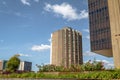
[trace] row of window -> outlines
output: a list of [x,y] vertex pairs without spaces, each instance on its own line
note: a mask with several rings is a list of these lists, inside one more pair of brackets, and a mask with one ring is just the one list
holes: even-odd
[[90,7],[100,6],[101,4],[105,5],[107,2],[107,0],[98,0],[94,1],[89,2],[88,6],[89,4],[89,8]]
[[[108,11],[105,10],[99,13],[93,13],[95,12],[89,13],[90,15],[89,14],[90,18],[90,25],[94,26],[92,25],[96,24],[100,24],[105,22],[105,23],[109,20]],[[97,12],[97,11],[96,10],[96,12]],[[98,12],[99,12],[99,11],[98,10]]]
[[101,13],[97,13],[93,15],[89,15],[90,19],[93,19],[91,20],[96,19],[100,19],[102,17],[107,17],[108,15],[108,11],[102,11]]
[[111,48],[111,40],[109,39],[99,39],[101,40],[91,41],[91,44],[92,50],[98,50],[96,49],[100,50],[98,49],[104,49]]
[[98,9],[94,11],[89,12],[89,15],[91,15],[102,12],[102,11],[106,11],[107,9],[107,7],[105,6],[103,7]]
[[107,16],[103,17],[102,17],[95,19],[90,20],[90,26],[93,26],[97,24],[106,23],[108,20],[109,22],[109,17]]
[[103,38],[103,39],[92,41],[91,42],[92,45],[99,45],[107,43],[110,43],[110,39]]
[[104,44],[100,45],[92,46],[92,50],[98,50],[107,49],[111,49],[111,44],[110,43],[108,44]]
[[110,28],[108,27],[104,28],[99,28],[101,29],[98,28],[97,30],[91,31],[91,36],[97,35],[103,33],[108,33],[110,30]]

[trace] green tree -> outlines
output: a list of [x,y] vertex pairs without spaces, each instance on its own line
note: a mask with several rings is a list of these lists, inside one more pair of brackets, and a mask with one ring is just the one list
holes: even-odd
[[16,71],[18,69],[20,62],[19,55],[17,54],[15,55],[9,59],[6,65],[6,70],[12,72]]

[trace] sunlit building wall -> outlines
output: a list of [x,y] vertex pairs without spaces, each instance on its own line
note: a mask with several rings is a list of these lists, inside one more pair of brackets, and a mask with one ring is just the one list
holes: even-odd
[[70,67],[72,65],[77,64],[81,64],[83,63],[82,48],[82,36],[80,32],[69,27],[64,27],[64,28],[59,30],[52,33],[52,59],[51,57],[52,64],[59,66],[61,66],[61,65],[66,67]]

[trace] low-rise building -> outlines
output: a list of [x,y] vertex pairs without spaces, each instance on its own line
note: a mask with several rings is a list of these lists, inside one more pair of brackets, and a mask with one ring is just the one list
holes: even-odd
[[0,71],[3,71],[6,67],[7,60],[0,60]]
[[[31,71],[32,67],[32,62],[25,61],[21,61],[19,65],[19,66],[18,70],[23,71]],[[1,71],[5,70],[6,66],[7,60],[0,60],[0,71]]]
[[21,61],[19,67],[18,71],[19,70],[24,71],[31,71],[32,67],[32,62],[25,61]]

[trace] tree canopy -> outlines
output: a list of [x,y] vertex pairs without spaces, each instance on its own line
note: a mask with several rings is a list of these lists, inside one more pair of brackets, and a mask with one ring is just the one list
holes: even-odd
[[8,61],[6,65],[6,70],[8,71],[12,71],[12,72],[16,71],[19,67],[20,62],[19,55],[15,55],[11,57]]

